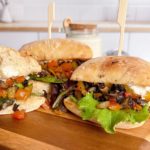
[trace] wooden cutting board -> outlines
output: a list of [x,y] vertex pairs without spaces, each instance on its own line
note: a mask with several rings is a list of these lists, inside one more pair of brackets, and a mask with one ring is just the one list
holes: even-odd
[[[149,143],[150,141],[150,120],[148,121],[144,124],[144,126],[138,128],[125,130],[121,129],[117,129],[117,132],[123,133],[129,135],[134,136],[140,138],[142,138],[148,141]],[[90,122],[84,121],[80,118],[76,116],[71,113],[61,113],[57,111],[55,112],[49,109],[50,110],[45,110],[40,108],[39,110],[38,108],[38,111],[46,113],[60,117],[61,117],[72,120],[88,124],[96,126],[97,126],[99,125]]]
[[[40,112],[32,112],[27,114],[26,119],[19,121],[13,119],[8,115],[0,117],[0,149],[29,149],[37,149],[35,150],[42,149],[54,149],[79,150],[95,150],[100,149],[105,150],[109,149],[114,150],[126,150],[124,149],[133,150],[150,150],[149,134],[150,136],[150,122],[148,122],[142,127],[144,128],[139,128],[131,130],[125,131],[119,130],[116,134],[112,135],[106,133],[99,127],[88,124],[82,122],[66,119],[48,114]],[[141,134],[141,137],[138,135]]]

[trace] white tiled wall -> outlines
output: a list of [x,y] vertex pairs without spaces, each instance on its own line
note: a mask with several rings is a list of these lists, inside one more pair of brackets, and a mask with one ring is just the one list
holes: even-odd
[[[150,61],[150,38],[150,34],[148,33],[126,33],[125,36],[124,51],[125,51],[131,55],[140,57]],[[0,45],[6,45],[13,48],[18,49],[24,44],[35,40],[43,39],[47,39],[48,35],[47,33],[43,32],[35,33],[37,32],[1,32],[0,35]],[[102,46],[102,53],[105,54],[109,50],[114,50],[118,49],[119,35],[119,33],[100,33],[101,42]],[[52,36],[52,38],[64,38],[65,36],[64,34],[60,33],[53,33]]]
[[[101,33],[100,36],[102,40],[101,44],[102,42],[102,46],[103,54],[104,54],[109,50],[117,50],[118,49],[119,41],[119,33]],[[129,33],[126,33],[125,35],[124,50],[124,51],[128,52],[128,39]]]
[[129,42],[128,44],[129,46],[128,51],[129,49],[129,54],[131,55],[140,57],[150,61],[150,34],[148,33],[133,33],[129,35]]
[[[75,20],[116,20],[117,13],[118,9],[118,4],[119,0],[9,0],[10,2],[10,9],[14,20],[38,20],[42,21],[43,20],[47,20],[47,9],[48,5],[51,1],[55,1],[56,5],[56,20],[62,21],[65,17],[70,16]],[[127,20],[149,20],[150,22],[150,0],[128,0],[129,3],[128,6]]]
[[[118,5],[118,0],[55,0],[56,6],[56,20],[61,21],[68,16],[72,17],[74,21],[79,20],[83,21],[86,20],[94,21],[95,20],[104,20],[106,21],[111,20],[115,21],[117,17]],[[26,20],[47,21],[47,11],[48,5],[52,0],[9,0],[10,4],[9,6],[12,16],[14,20]],[[148,60],[150,60],[150,56],[149,52],[150,46],[150,33],[126,33],[125,38],[125,49],[130,55],[139,56]],[[39,33],[34,33],[30,32],[26,33],[22,32],[21,33],[15,32],[10,33],[4,32],[0,32],[0,44],[4,44],[8,46],[13,47],[18,49],[21,45],[30,41],[48,38],[47,33],[43,32]],[[150,0],[128,0],[129,2],[127,16],[127,20],[134,21],[150,21]],[[102,49],[104,54],[107,50],[118,49],[119,33],[101,33],[100,36],[102,40]],[[64,37],[64,34],[53,33],[51,37]]]
[[28,42],[30,42],[36,40],[37,40],[37,33],[35,32],[0,32],[0,45],[5,45],[9,47],[16,48],[14,49],[19,49],[22,45]]

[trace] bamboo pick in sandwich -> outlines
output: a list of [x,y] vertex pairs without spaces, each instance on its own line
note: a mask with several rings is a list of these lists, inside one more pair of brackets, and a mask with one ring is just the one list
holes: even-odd
[[119,8],[118,17],[118,21],[117,19],[119,26],[120,24],[120,39],[119,43],[118,56],[121,56],[124,45],[124,38],[125,26],[126,18],[127,8],[128,0],[120,0]]
[[48,9],[48,38],[51,39],[52,25],[53,20],[54,22],[55,16],[55,3],[53,2],[49,4]]

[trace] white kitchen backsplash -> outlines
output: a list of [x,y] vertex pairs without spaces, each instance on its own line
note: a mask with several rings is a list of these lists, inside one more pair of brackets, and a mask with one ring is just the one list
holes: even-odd
[[[92,21],[99,20],[106,20],[104,21],[111,20],[116,20],[118,8],[118,4],[119,0],[9,0],[10,4],[10,9],[14,20],[27,20],[46,21],[47,19],[47,9],[48,5],[51,1],[55,1],[56,5],[56,20],[58,21],[62,21],[65,17],[69,16],[73,18],[73,20],[82,20],[80,21],[88,20]],[[128,0],[129,2],[128,7],[127,20],[134,21],[136,20],[141,21],[150,21],[150,0]]]
[[[86,21],[88,20],[93,21],[97,20],[110,21],[112,20],[115,21],[117,17],[118,5],[118,0],[55,0],[56,4],[56,21],[61,21],[65,18],[69,16],[75,21]],[[53,0],[9,0],[11,6],[9,7],[13,20],[18,21],[22,20],[26,21],[47,21],[47,12],[48,4]],[[131,55],[140,57],[146,59],[150,61],[150,56],[149,52],[150,46],[149,42],[150,40],[150,32],[146,33],[142,33],[138,32],[137,33],[131,32],[127,32],[125,36],[124,50],[128,52]],[[48,34],[45,32],[0,32],[0,44],[6,45],[14,48],[18,49],[24,44],[28,42],[40,39],[44,39],[48,37]],[[150,21],[150,0],[128,0],[129,2],[127,16],[127,21]],[[103,31],[100,35],[102,42],[102,50],[104,54],[109,50],[114,50],[118,48],[119,37],[119,33],[104,33]],[[66,36],[62,33],[52,33],[52,38],[62,37],[62,38]],[[1,12],[1,5],[0,10]]]

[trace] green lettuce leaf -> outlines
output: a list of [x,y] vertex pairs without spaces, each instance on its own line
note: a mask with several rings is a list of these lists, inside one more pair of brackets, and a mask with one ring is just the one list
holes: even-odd
[[115,129],[114,130],[115,125],[122,121],[126,121],[127,120],[126,116],[127,118],[125,111],[112,111],[108,109],[96,109],[95,112],[94,116],[99,124],[102,126],[107,133],[114,133]]
[[145,105],[142,110],[137,112],[138,111],[132,110],[131,110],[127,113],[129,114],[128,121],[133,122],[131,123],[141,122],[148,119],[149,117],[149,109],[148,111],[149,107],[148,105]]
[[82,119],[84,120],[95,119],[104,129],[107,133],[114,133],[115,131],[115,125],[116,125],[120,122],[125,121],[133,123],[133,124],[137,122],[139,123],[148,119],[149,117],[149,112],[148,110],[149,106],[147,105],[145,105],[141,111],[137,111],[129,109],[127,110],[117,110],[115,111],[107,109],[100,109],[96,108],[96,106],[99,102],[92,97],[94,96],[90,93],[89,92],[86,96],[81,99],[78,103],[79,108],[82,112]]
[[63,83],[67,81],[66,79],[59,79],[54,76],[49,76],[41,77],[37,77],[37,75],[33,74],[31,76],[30,74],[30,79],[43,82],[48,83]]
[[92,94],[91,93],[87,93],[89,94],[85,94],[87,95],[81,99],[78,104],[79,105],[79,109],[83,110],[82,111],[82,118],[83,120],[87,120],[91,118],[95,110],[96,106],[98,103],[98,101],[94,99]]

